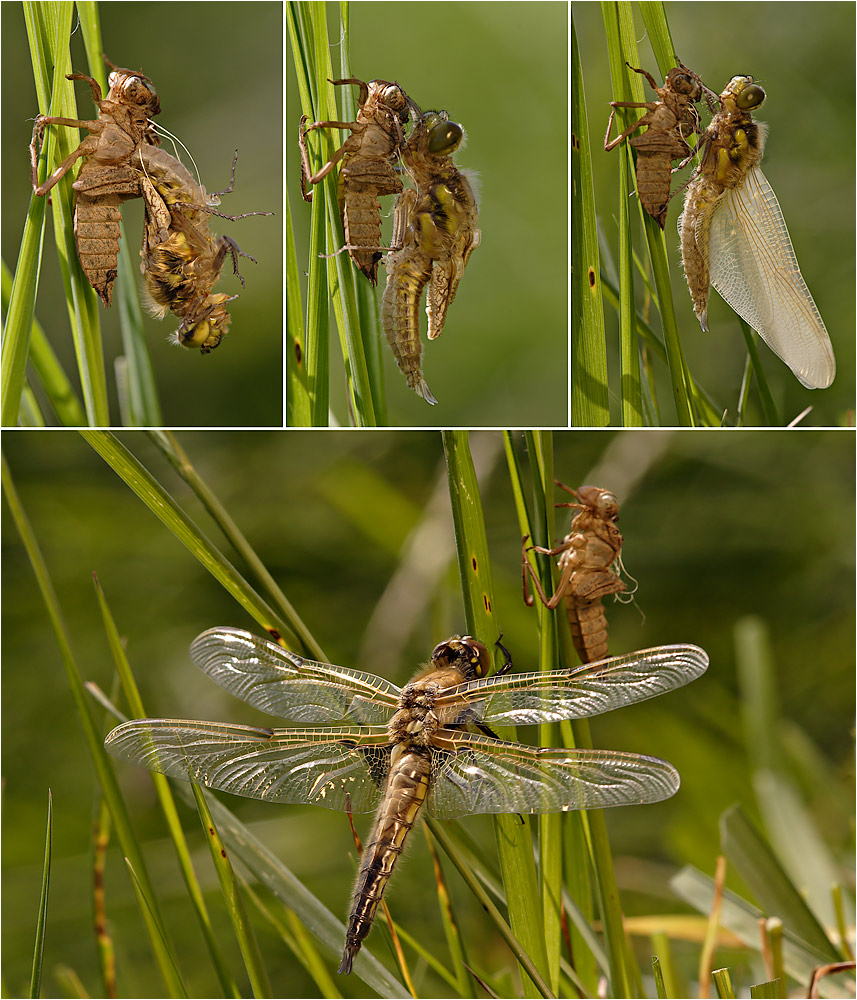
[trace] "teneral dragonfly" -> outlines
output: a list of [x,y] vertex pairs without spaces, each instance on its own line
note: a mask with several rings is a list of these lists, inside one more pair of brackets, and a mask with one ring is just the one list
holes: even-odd
[[826,388],[833,382],[837,365],[826,327],[801,274],[779,203],[761,168],[767,125],[754,121],[751,113],[765,101],[765,91],[749,76],[735,76],[720,95],[721,108],[713,118],[704,136],[707,146],[700,168],[687,188],[683,212],[678,221],[683,264],[694,308],[703,330],[708,331],[707,311],[709,283],[788,366],[806,388]]
[[309,660],[242,630],[219,626],[200,634],[191,645],[191,658],[218,684],[260,710],[301,723],[339,723],[307,729],[280,729],[164,719],[135,720],[120,725],[107,736],[105,746],[116,757],[177,778],[195,780],[211,788],[266,801],[316,804],[331,809],[378,813],[365,848],[354,893],[340,972],[347,973],[369,930],[389,876],[423,805],[433,817],[454,818],[476,813],[541,813],[655,802],[670,797],[679,788],[679,774],[669,762],[635,753],[595,750],[538,748],[497,739],[488,727],[538,723],[596,715],[671,691],[702,675],[709,661],[705,651],[693,645],[663,646],[595,662],[577,669],[509,674],[510,661],[490,678],[491,654],[473,637],[454,637],[434,647],[429,664],[403,688],[369,673]]

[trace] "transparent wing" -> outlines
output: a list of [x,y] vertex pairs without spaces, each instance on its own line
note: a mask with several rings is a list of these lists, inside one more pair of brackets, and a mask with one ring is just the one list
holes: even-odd
[[435,712],[442,708],[445,721],[465,721],[464,712],[488,725],[530,724],[593,716],[664,694],[697,678],[706,670],[709,661],[706,652],[695,645],[683,644],[658,647],[597,661],[570,670],[508,674],[469,681],[444,691],[435,701]]
[[723,298],[765,341],[790,368],[801,383],[810,388],[824,388],[832,383],[836,371],[833,351],[824,323],[802,276],[778,201],[762,171],[757,167],[751,169],[742,185],[726,191],[717,203],[711,219],[708,246],[710,282]]
[[373,811],[380,799],[389,765],[391,746],[384,727],[338,727],[309,730],[283,730],[179,720],[144,719],[127,722],[114,729],[104,741],[109,752],[117,758],[175,778],[196,781],[212,789],[265,801],[288,803],[310,803],[337,810]]
[[255,707],[272,715],[302,723],[350,721],[368,725],[384,725],[396,707],[400,693],[398,686],[372,674],[306,659],[243,630],[226,627],[216,627],[203,632],[191,644],[190,651],[194,662],[220,686]]
[[427,799],[429,813],[441,818],[453,818],[476,813],[539,813],[651,803],[670,797],[679,789],[680,779],[675,768],[666,761],[638,754],[596,750],[542,749],[497,740],[478,734],[441,729],[436,735],[430,789]]

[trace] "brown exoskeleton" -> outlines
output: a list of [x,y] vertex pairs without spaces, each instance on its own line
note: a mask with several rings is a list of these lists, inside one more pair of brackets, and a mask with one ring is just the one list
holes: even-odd
[[471,253],[480,243],[477,203],[469,181],[458,170],[450,157],[462,141],[464,131],[443,112],[426,112],[418,118],[403,153],[404,165],[417,187],[405,191],[397,198],[393,242],[400,248],[385,258],[388,276],[382,303],[382,321],[387,339],[410,387],[429,403],[436,402],[423,377],[421,369],[421,347],[418,310],[423,290],[427,286],[428,337],[435,340],[442,332],[448,307],[456,293],[459,282]]
[[[558,504],[557,507],[571,507],[579,511],[572,521],[569,533],[556,548],[549,549],[539,546],[526,547],[527,535],[523,538],[522,557],[523,588],[525,603],[530,607],[534,602],[527,589],[527,577],[531,578],[538,597],[549,608],[554,609],[565,596],[568,619],[576,652],[584,663],[604,658],[607,654],[607,623],[601,598],[613,593],[622,593],[628,589],[613,563],[621,562],[622,536],[616,526],[620,508],[615,496],[607,490],[592,486],[583,486],[575,490],[555,480],[556,484],[574,497],[579,502]],[[547,598],[527,558],[527,551],[534,551],[550,556],[559,556],[560,581],[554,594]]]
[[[140,196],[139,166],[133,162],[143,142],[157,142],[149,119],[160,112],[159,99],[151,80],[140,72],[119,68],[108,62],[112,69],[107,97],[103,99],[99,84],[92,77],[77,73],[68,75],[69,80],[87,80],[100,115],[93,121],[47,116],[36,117],[31,144],[31,171],[33,187],[37,195],[44,196],[68,171],[77,159],[84,157],[84,163],[73,185],[76,195],[74,229],[79,259],[87,278],[106,306],[110,305],[113,284],[116,277],[119,249],[120,201]],[[40,186],[37,179],[38,157],[44,130],[47,125],[63,125],[75,128],[86,128],[90,133]]]
[[[314,185],[324,178],[341,159],[338,186],[338,201],[343,224],[347,249],[353,262],[374,286],[377,282],[377,267],[384,248],[380,247],[381,228],[379,196],[402,193],[403,183],[394,166],[405,141],[403,126],[408,122],[411,108],[416,108],[397,83],[381,80],[364,81],[354,78],[329,81],[335,85],[354,84],[359,86],[359,107],[356,122],[322,121],[307,125],[307,115],[301,118],[299,137],[302,165],[302,192],[305,200],[311,201],[312,193],[307,191],[307,184]],[[324,166],[315,173],[311,172],[305,138],[306,132],[318,128],[350,130],[352,134]]]
[[[637,102],[611,101],[612,109],[604,142],[605,151],[610,151],[637,129],[646,126],[646,132],[628,140],[637,152],[636,179],[638,195],[646,212],[656,220],[660,228],[664,228],[668,203],[671,197],[670,184],[673,160],[681,160],[677,170],[689,163],[694,154],[686,139],[693,134],[703,134],[695,104],[705,95],[713,112],[712,93],[702,83],[699,77],[679,62],[679,66],[670,70],[662,88],[647,71],[628,66],[634,71],[644,76],[659,97],[659,101]],[[613,140],[608,140],[617,108],[647,108],[646,114]]]
[[141,270],[157,316],[162,317],[168,309],[183,321],[173,336],[174,342],[184,347],[199,349],[204,355],[216,348],[228,331],[231,320],[224,303],[238,297],[212,291],[228,254],[232,257],[234,272],[244,284],[236,263],[239,255],[255,261],[250,255],[243,253],[232,239],[226,236],[213,237],[208,229],[209,216],[216,215],[233,221],[252,215],[271,215],[265,212],[253,212],[229,217],[211,207],[219,203],[219,195],[232,192],[237,154],[233,163],[231,184],[226,190],[210,196],[195,180],[182,163],[160,148],[145,145],[141,148],[142,168],[140,180],[146,208]]

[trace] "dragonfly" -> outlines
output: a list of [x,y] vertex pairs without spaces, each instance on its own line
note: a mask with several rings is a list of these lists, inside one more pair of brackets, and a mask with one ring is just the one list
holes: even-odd
[[808,388],[827,388],[834,380],[836,368],[834,353],[824,322],[801,274],[779,203],[761,168],[767,125],[753,121],[751,113],[765,101],[765,91],[749,76],[735,76],[720,95],[720,106],[703,137],[707,145],[700,167],[687,189],[683,212],[678,221],[683,265],[695,312],[704,331],[708,330],[707,312],[709,283],[790,368],[800,383]]
[[574,669],[539,672],[511,672],[511,658],[491,677],[492,653],[473,636],[455,636],[435,646],[428,663],[403,687],[367,672],[310,660],[241,629],[217,626],[200,634],[189,647],[192,659],[214,682],[259,710],[310,728],[271,728],[168,719],[144,719],[125,722],[106,736],[105,747],[117,758],[175,778],[196,781],[210,788],[269,802],[313,804],[350,813],[376,812],[373,830],[367,839],[353,896],[339,972],[347,974],[371,928],[375,912],[406,840],[421,810],[444,820],[482,813],[530,814],[651,803],[671,797],[681,784],[674,765],[654,757],[619,751],[534,747],[499,739],[489,727],[534,724],[596,715],[667,693],[699,677],[708,666],[708,654],[692,644],[662,646],[595,662]]

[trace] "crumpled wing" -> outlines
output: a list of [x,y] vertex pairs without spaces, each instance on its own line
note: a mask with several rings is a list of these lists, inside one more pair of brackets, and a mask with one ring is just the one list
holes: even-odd
[[834,354],[824,323],[802,276],[779,204],[774,193],[759,167],[753,167],[740,187],[726,190],[718,201],[711,218],[707,244],[703,241],[700,247],[708,262],[711,284],[738,315],[742,317],[789,367],[801,383],[808,388],[824,388],[832,384],[836,369]]
[[147,719],[129,721],[114,729],[105,740],[106,749],[117,758],[178,779],[196,781],[212,789],[270,802],[309,803],[336,810],[373,811],[380,799],[389,765],[391,746],[384,727],[336,727],[311,730],[283,730],[179,720]]
[[384,725],[397,707],[400,690],[396,685],[372,674],[306,659],[241,629],[217,626],[204,632],[191,643],[190,651],[194,662],[221,687],[255,707],[274,716],[302,723],[352,721],[367,725]]
[[461,731],[440,730],[433,741],[435,747],[430,790],[427,799],[428,812],[441,819],[481,813],[540,813],[652,803],[672,796],[680,786],[679,772],[668,762],[652,757],[615,751],[535,748]]
[[435,701],[435,712],[443,710],[443,719],[457,721],[454,708],[471,709],[472,716],[488,725],[531,724],[594,716],[655,697],[680,687],[699,677],[706,670],[709,660],[704,650],[688,643],[658,647],[597,661],[569,670],[516,673],[477,679],[457,685],[443,692]]

